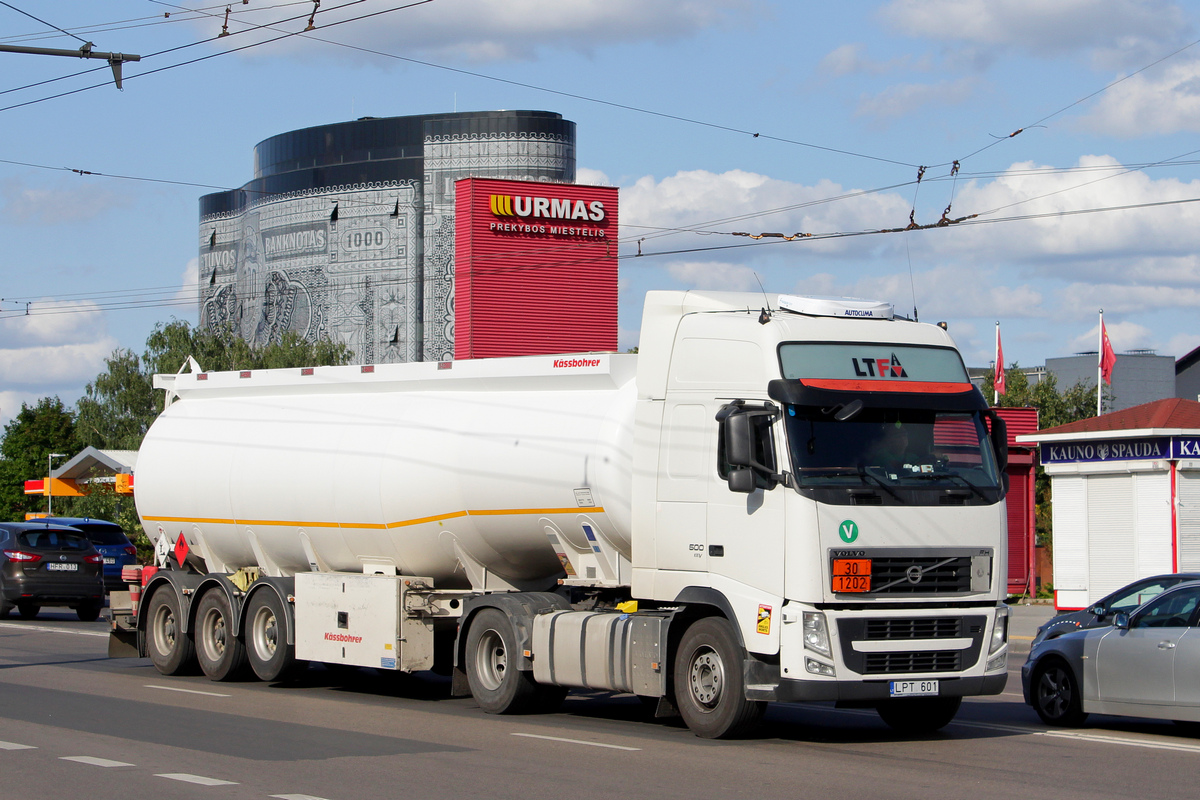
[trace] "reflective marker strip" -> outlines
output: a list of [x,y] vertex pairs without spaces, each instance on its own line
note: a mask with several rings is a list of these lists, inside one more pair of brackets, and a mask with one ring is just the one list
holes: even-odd
[[142,518],[146,521],[201,524],[217,524],[259,526],[282,526],[308,528],[384,529],[403,527],[469,516],[539,515],[580,513],[605,514],[603,506],[580,507],[509,509],[483,509],[458,511],[418,518],[384,523],[367,523],[285,520],[262,520],[214,518],[195,518],[147,515]]
[[159,685],[144,685],[144,688],[148,688],[185,693],[216,697],[231,697],[232,695],[175,687]]
[[24,750],[37,749],[37,747],[33,746],[9,742],[4,741],[0,741],[0,750]]
[[60,760],[64,760],[69,761],[107,768],[118,767],[130,767],[135,765],[130,763],[89,756],[73,756],[71,757],[60,757]]
[[642,748],[624,746],[573,739],[526,733],[512,733],[511,735],[520,737],[531,738],[575,744],[627,751],[640,751]]
[[237,785],[236,782],[183,773],[168,773],[164,774],[156,774],[155,777],[160,777],[183,782],[206,786],[231,785]]

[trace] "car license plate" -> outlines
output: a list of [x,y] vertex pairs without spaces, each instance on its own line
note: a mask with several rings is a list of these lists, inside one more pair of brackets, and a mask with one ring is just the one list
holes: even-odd
[[102,562],[106,565],[112,565],[116,564],[116,557],[105,557]]
[[77,563],[63,562],[48,562],[45,568],[49,571],[78,571],[79,566]]
[[894,681],[890,682],[890,696],[895,697],[926,696],[935,696],[939,694],[939,682],[936,678],[932,680]]

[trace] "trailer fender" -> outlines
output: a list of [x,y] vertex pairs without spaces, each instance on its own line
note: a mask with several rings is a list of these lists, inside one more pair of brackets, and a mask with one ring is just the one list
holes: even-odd
[[[294,603],[288,600],[294,598],[295,584],[294,578],[286,578],[263,576],[251,585],[243,599],[243,609],[249,605],[251,599],[260,592],[273,592],[279,599],[286,617],[283,621],[285,629],[285,640],[288,645],[295,646],[295,634]],[[239,631],[245,622],[243,613],[239,613]]]
[[[191,607],[192,598],[196,596],[196,591],[204,580],[204,576],[186,572],[167,569],[159,569],[143,589],[143,596],[147,602],[162,587],[174,592],[179,604],[182,632],[186,633],[190,631]],[[139,649],[145,654],[144,642],[147,621],[146,615],[139,611],[138,617]],[[147,607],[144,601],[142,607]]]
[[[241,635],[241,620],[245,595],[229,579],[229,575],[222,573],[211,573],[204,576],[196,587],[191,596],[196,599],[211,590],[216,590],[224,593],[231,609],[232,635],[236,637]],[[195,624],[194,614],[190,609],[185,615],[190,630]]]
[[515,661],[518,670],[532,671],[532,659],[525,655],[531,648],[533,618],[539,614],[554,610],[568,610],[572,607],[565,597],[549,592],[515,592],[472,596],[465,600],[454,645],[454,660],[451,692],[452,696],[465,696],[470,694],[465,671],[465,643],[472,620],[479,611],[486,608],[494,608],[505,614],[512,622],[522,655]]

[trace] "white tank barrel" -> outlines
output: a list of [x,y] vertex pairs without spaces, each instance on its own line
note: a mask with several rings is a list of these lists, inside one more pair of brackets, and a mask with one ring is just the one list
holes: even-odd
[[174,401],[151,427],[140,450],[136,474],[137,510],[152,541],[165,535],[173,547],[182,533],[194,562],[213,572],[255,566],[276,576],[308,571],[391,571],[434,578],[441,587],[547,586],[564,571],[563,547],[591,554],[590,532],[627,560],[630,554],[630,500],[636,356],[603,354],[409,364],[159,376]]

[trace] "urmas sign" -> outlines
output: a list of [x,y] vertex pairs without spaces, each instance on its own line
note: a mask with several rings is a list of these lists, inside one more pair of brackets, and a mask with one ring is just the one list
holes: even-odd
[[610,351],[617,348],[617,259],[618,195],[617,188],[469,177],[455,182],[454,325],[455,359]]

